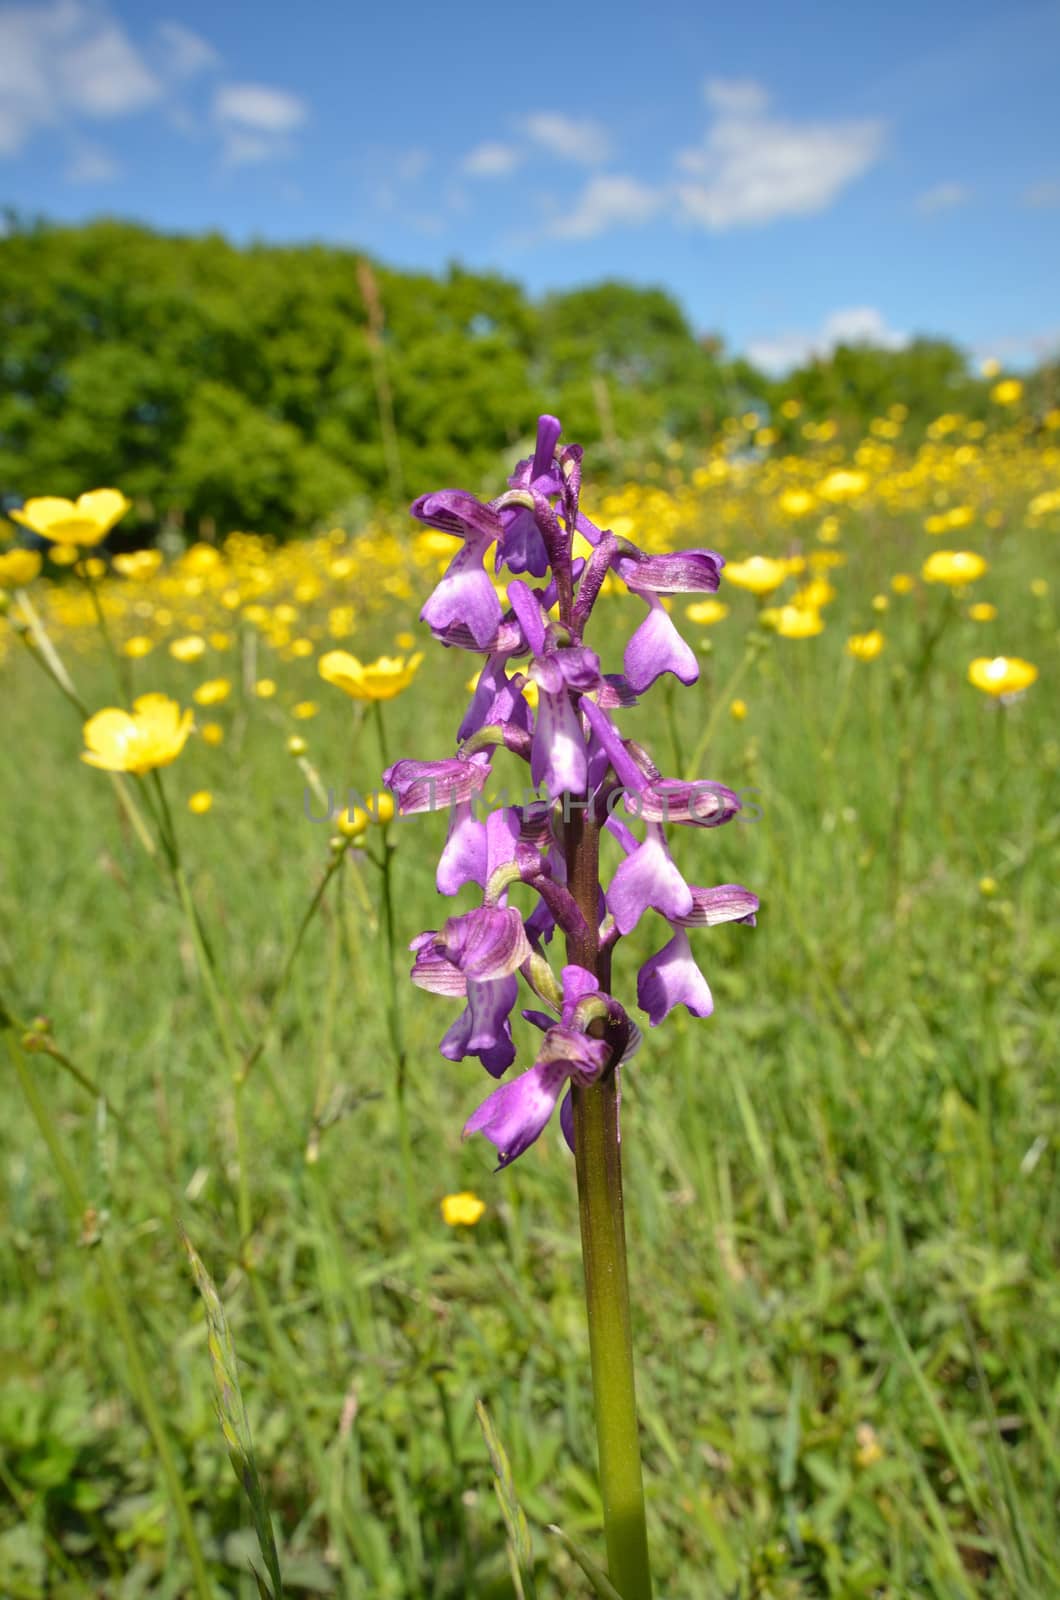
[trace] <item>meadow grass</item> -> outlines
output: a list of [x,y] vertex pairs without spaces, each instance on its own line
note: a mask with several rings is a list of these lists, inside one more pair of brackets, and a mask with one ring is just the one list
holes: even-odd
[[[493,1176],[488,1145],[459,1133],[487,1086],[476,1063],[447,1064],[435,1050],[453,1008],[399,980],[411,1172],[402,1160],[377,869],[351,849],[335,872],[277,1002],[286,955],[330,861],[330,830],[305,816],[305,777],[269,704],[238,690],[219,749],[194,741],[165,777],[192,894],[232,1020],[234,1056],[219,1046],[188,918],[129,827],[104,776],[79,764],[81,720],[23,654],[3,668],[1,971],[12,1057],[4,1057],[0,1347],[0,1593],[10,1596],[184,1596],[198,1591],[172,1489],[175,1470],[211,1593],[252,1596],[262,1563],[214,1409],[206,1324],[178,1231],[181,1223],[217,1286],[236,1352],[250,1430],[289,1594],[496,1600],[515,1591],[475,1400],[487,1403],[533,1533],[539,1598],[590,1592],[551,1522],[597,1553],[601,1530],[572,1161],[553,1131],[509,1171]],[[717,708],[704,774],[744,792],[760,816],[676,840],[677,859],[693,882],[744,882],[763,898],[757,929],[722,927],[692,935],[716,1001],[710,1021],[674,1014],[625,1072],[622,1110],[635,1341],[653,1559],[665,1599],[1040,1596],[1060,1592],[1060,1281],[1056,1128],[1057,943],[1050,913],[1060,755],[1044,678],[1016,703],[999,707],[964,681],[970,658],[1005,651],[1044,664],[1055,645],[1056,548],[1019,523],[961,531],[992,563],[975,596],[997,602],[997,622],[970,622],[968,600],[922,586],[874,615],[869,599],[928,553],[919,521],[897,517],[849,530],[824,633],[810,640],[769,639],[744,663],[752,598],[729,593],[732,615],[708,632],[701,683],[623,721],[668,772],[683,768]],[[282,666],[285,699],[319,699],[307,757],[337,796],[378,783],[377,730],[305,661]],[[468,658],[434,650],[412,689],[384,708],[389,755],[447,755],[469,672]],[[392,823],[395,921],[401,944],[448,914],[431,878],[444,818]],[[137,685],[187,699],[203,672],[158,654],[131,666]],[[88,705],[122,704],[106,655],[87,651],[68,662]],[[594,644],[611,668],[641,609],[617,597],[602,603]],[[666,935],[650,916],[619,949],[615,991],[631,999],[636,966]],[[389,647],[416,607],[397,603],[356,635],[362,657]],[[488,1206],[475,1227],[446,1228],[439,1200],[469,1188]],[[851,660],[843,640],[876,622],[888,641],[877,661]],[[18,1044],[37,1013],[65,1060]],[[264,1044],[235,1106],[233,1068],[266,1030]],[[741,665],[745,720],[730,716],[726,688]],[[199,789],[216,798],[204,817],[184,804]],[[149,1407],[172,1455],[167,1477]],[[500,757],[497,781],[524,782]]]

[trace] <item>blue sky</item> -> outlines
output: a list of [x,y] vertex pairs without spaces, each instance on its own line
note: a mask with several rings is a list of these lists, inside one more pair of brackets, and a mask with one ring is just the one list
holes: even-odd
[[437,270],[452,260],[502,270],[535,292],[615,276],[669,287],[698,328],[776,368],[845,335],[900,342],[914,332],[941,332],[975,352],[1018,364],[1060,346],[1060,3],[1003,6],[983,0],[889,5],[761,0],[753,9],[705,0],[661,0],[654,12],[625,0],[522,10],[494,3],[439,4],[204,0],[0,0],[0,203],[66,220],[111,213],[186,232],[217,227],[237,239],[323,239],[365,248],[391,263]]

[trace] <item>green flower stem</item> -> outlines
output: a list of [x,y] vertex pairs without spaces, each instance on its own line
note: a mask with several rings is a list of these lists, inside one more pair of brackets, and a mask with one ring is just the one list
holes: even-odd
[[[923,751],[927,727],[927,684],[930,670],[943,635],[958,613],[953,591],[948,588],[932,622],[921,626],[919,649],[910,674],[899,695],[895,719],[898,732],[898,757],[890,831],[890,895],[893,914],[898,915],[904,882],[906,815],[914,759]],[[914,699],[919,700],[920,722],[917,740],[913,740],[912,725]]]
[[325,897],[328,887],[336,873],[342,868],[351,841],[342,838],[341,845],[335,852],[313,896],[305,910],[288,953],[257,1041],[245,1055],[237,1079],[240,1085],[245,1083],[252,1069],[262,1054],[269,1038],[279,1006],[285,992],[306,934]]
[[821,753],[823,761],[830,761],[834,759],[849,708],[856,664],[852,657],[848,656],[843,661],[841,686],[829,733]]
[[675,679],[668,675],[664,687],[663,701],[665,707],[667,727],[673,758],[673,771],[680,771],[684,765],[683,756],[683,747],[675,710]]
[[[376,863],[380,871],[382,914],[385,942],[386,1009],[395,1069],[395,1102],[410,1243],[415,1253],[418,1272],[422,1273],[422,1254],[420,1233],[416,1225],[417,1202],[414,1161],[407,1105],[407,1056],[403,1032],[396,974],[397,945],[392,874],[392,865],[395,849],[390,840],[388,824],[379,822],[382,856]],[[372,704],[382,768],[390,766],[382,703],[376,699]]]
[[[83,723],[93,715],[80,696],[26,592],[18,589],[16,597],[28,634],[19,629],[18,634],[26,646],[30,656],[51,679],[59,690],[78,712]],[[118,773],[107,773],[117,798],[148,856],[154,858],[157,852],[156,844],[130,792],[127,781]],[[37,649],[30,646],[30,638]]]
[[128,658],[121,655],[118,651],[105,616],[96,581],[90,577],[82,560],[77,563],[75,569],[81,581],[88,589],[98,628],[106,649],[111,658],[119,686],[130,707],[134,697],[134,687]]
[[[652,1592],[636,1405],[624,1222],[616,1076],[612,1071],[604,1080],[589,1086],[573,1086],[575,1153],[600,1481],[609,1578],[624,1600],[650,1600]],[[598,950],[598,829],[584,812],[575,811],[567,826],[566,847],[568,882],[586,921],[586,933],[567,939],[568,960],[596,974],[605,989],[609,981],[608,963]]]
[[[195,1591],[202,1600],[211,1600],[214,1593],[182,1483],[173,1448],[153,1392],[144,1355],[127,1305],[127,1294],[113,1262],[107,1242],[103,1239],[96,1248],[100,1270],[100,1279],[114,1325],[125,1352],[128,1382],[156,1448],[163,1475],[193,1571]],[[27,1105],[47,1146],[72,1212],[79,1220],[87,1209],[85,1196],[76,1173],[68,1159],[40,1093],[39,1086],[14,1038],[7,1032],[9,1053]]]
[[693,781],[700,776],[699,769],[711,745],[722,717],[727,709],[731,699],[762,647],[761,632],[753,631],[748,637],[744,654],[723,688],[715,694],[711,713],[685,770],[686,781]]

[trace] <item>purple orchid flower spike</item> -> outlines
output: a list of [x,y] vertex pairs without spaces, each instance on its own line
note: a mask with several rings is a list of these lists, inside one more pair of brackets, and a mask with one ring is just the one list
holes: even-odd
[[[495,1073],[515,1059],[510,1024],[521,969],[540,994],[554,986],[559,1020],[545,1030],[552,1041],[521,1079],[492,1095],[468,1126],[493,1138],[507,1163],[537,1139],[563,1086],[600,1077],[607,1039],[574,1028],[570,986],[584,980],[607,1012],[594,966],[603,942],[613,949],[652,910],[670,921],[670,941],[640,969],[637,998],[654,1027],[679,1003],[701,1017],[711,1013],[710,991],[693,958],[686,930],[727,921],[754,922],[758,900],[738,885],[704,890],[687,883],[666,845],[666,826],[718,827],[739,812],[739,796],[720,784],[663,778],[643,750],[622,737],[613,716],[668,672],[687,685],[698,679],[698,661],[669,616],[664,596],[717,591],[725,562],[710,549],[647,553],[588,520],[580,510],[581,447],[562,445],[559,419],[541,416],[533,454],[518,463],[504,492],[491,504],[455,488],[419,497],[412,515],[463,542],[421,614],[443,644],[483,651],[487,656],[458,735],[465,748],[454,758],[397,762],[385,775],[403,815],[448,808],[449,827],[437,874],[437,890],[447,896],[477,885],[486,903],[416,941],[413,979],[419,986],[465,1000],[465,1009],[445,1034],[441,1050],[450,1060],[476,1054]],[[622,674],[607,673],[583,637],[610,570],[647,606],[647,615],[625,645]],[[481,821],[475,811],[499,745],[528,763],[530,780],[551,802],[534,815],[508,806]],[[574,808],[619,842],[623,856],[608,885],[586,892],[572,872]],[[589,957],[569,961],[561,981],[550,977],[542,950],[558,928]],[[486,552],[496,544],[496,567],[510,572],[507,616],[485,567]],[[573,562],[570,547],[576,530],[593,546],[588,562]],[[507,902],[516,883],[534,902],[518,909]],[[618,802],[643,837],[613,814]],[[546,581],[534,589],[519,574]]]
[[[705,888],[688,883],[668,849],[667,826],[715,828],[739,814],[739,795],[722,785],[663,777],[645,750],[621,732],[622,713],[666,673],[687,685],[698,680],[698,660],[669,615],[666,596],[717,591],[724,563],[712,550],[645,551],[593,523],[580,509],[583,461],[579,445],[562,443],[558,419],[540,417],[533,453],[518,463],[506,487],[489,504],[453,488],[421,497],[412,508],[417,519],[462,541],[421,615],[441,644],[486,656],[458,733],[460,749],[441,758],[398,761],[385,775],[403,815],[446,807],[450,823],[436,878],[440,894],[477,891],[481,903],[414,939],[412,979],[423,990],[463,1003],[439,1046],[448,1061],[475,1057],[499,1082],[464,1126],[491,1142],[504,1169],[538,1142],[562,1098],[558,1123],[575,1156],[583,1242],[593,1267],[586,1287],[597,1416],[614,1419],[616,1394],[624,1423],[599,1429],[601,1488],[611,1581],[619,1593],[649,1594],[651,1587],[638,1476],[631,1497],[629,1463],[639,1461],[629,1338],[618,1117],[620,1072],[642,1037],[609,988],[623,942],[649,911],[667,919],[670,937],[639,969],[636,1000],[653,1030],[680,1005],[700,1019],[714,1010],[709,987],[693,953],[690,930],[755,921],[759,900],[739,884]],[[586,634],[611,574],[647,607],[646,615],[606,671]],[[547,799],[476,813],[495,758],[526,762],[529,780]],[[518,1054],[512,1021],[523,981],[536,999],[521,1015],[540,1035],[531,1066],[507,1078]],[[496,571],[509,574],[506,610],[485,567],[492,545]],[[609,882],[600,882],[600,842],[621,856]],[[549,959],[562,938],[567,962],[557,976]],[[576,531],[591,546],[587,560],[572,553]]]

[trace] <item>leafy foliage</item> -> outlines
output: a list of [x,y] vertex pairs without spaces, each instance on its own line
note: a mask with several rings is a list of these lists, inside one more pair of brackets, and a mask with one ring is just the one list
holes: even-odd
[[[698,336],[667,292],[611,281],[549,296],[536,305],[509,279],[452,266],[440,277],[370,266],[352,250],[321,245],[237,248],[218,235],[176,238],[116,220],[65,228],[14,220],[0,244],[0,492],[77,494],[87,486],[115,483],[137,500],[142,521],[248,527],[285,536],[332,517],[352,500],[410,494],[423,484],[485,480],[531,431],[541,409],[562,414],[571,436],[596,447],[596,461],[618,468],[676,441],[702,442],[723,418],[751,409],[774,420],[784,441],[799,447],[803,420],[831,416],[853,432],[897,401],[918,428],[944,408],[981,416],[988,405],[988,385],[971,375],[962,352],[940,340],[919,339],[902,351],[847,346],[777,381],[726,355],[719,338]],[[387,408],[392,405],[397,461],[387,462]],[[782,417],[779,407],[798,399],[801,420]],[[373,332],[373,297],[383,320]]]

